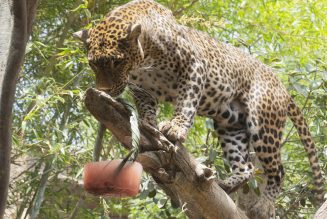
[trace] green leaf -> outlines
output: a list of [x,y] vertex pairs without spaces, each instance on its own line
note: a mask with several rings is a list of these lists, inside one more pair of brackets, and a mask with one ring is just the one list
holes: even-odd
[[249,181],[249,186],[253,189],[258,188],[258,186],[257,182],[255,178],[251,178]]
[[250,191],[250,188],[248,184],[244,184],[243,189],[243,193],[246,194]]
[[167,203],[167,199],[165,198],[159,200],[157,205],[158,205],[159,208],[163,208],[166,204]]
[[307,199],[303,198],[300,200],[300,204],[304,207],[306,206],[306,200]]
[[157,191],[153,189],[153,190],[149,192],[148,197],[152,198],[155,197],[156,193],[157,193]]
[[25,53],[26,56],[30,51],[32,51],[33,42],[32,44],[32,42],[28,42],[26,46]]
[[258,187],[254,189],[254,191],[258,197],[259,195],[260,197],[261,193],[259,187]]
[[231,171],[231,169],[228,161],[224,158],[223,160],[224,162],[224,168],[226,171],[226,172],[230,173]]
[[80,4],[79,6],[74,9],[70,10],[73,12],[77,12],[78,10],[87,8],[87,5],[85,4]]
[[80,168],[80,170],[76,173],[75,178],[76,179],[78,179],[81,174],[83,173],[84,169],[85,168]]
[[84,10],[87,17],[90,18],[92,17],[91,13],[87,8]]
[[66,64],[64,67],[64,69],[66,69],[72,66],[73,66],[74,62],[72,61],[71,61],[67,63]]
[[146,189],[147,190],[142,190],[139,196],[139,199],[146,199],[144,198],[148,197],[150,191]]
[[214,124],[213,119],[206,118],[206,128],[209,129],[214,130]]
[[218,152],[213,149],[215,148],[211,148],[209,154],[209,161],[212,162],[216,159],[217,153]]

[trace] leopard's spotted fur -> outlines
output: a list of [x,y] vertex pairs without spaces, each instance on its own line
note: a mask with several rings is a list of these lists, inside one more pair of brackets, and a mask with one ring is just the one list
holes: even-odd
[[[301,139],[308,154],[315,181],[318,201],[323,199],[323,182],[314,145],[308,127],[302,114],[280,81],[270,68],[251,56],[234,47],[218,41],[207,34],[178,24],[175,20],[170,10],[151,0],[137,0],[117,8],[109,13],[104,20],[88,31],[80,32],[80,36],[85,40],[88,51],[88,57],[90,65],[96,74],[96,84],[99,89],[107,91],[111,95],[119,95],[128,83],[136,84],[140,89],[132,88],[141,118],[156,126],[156,109],[157,101],[171,101],[175,107],[173,119],[162,124],[161,130],[171,141],[184,140],[196,114],[212,118],[215,122],[215,126],[220,140],[224,155],[229,161],[233,170],[233,175],[224,181],[221,185],[226,191],[233,191],[252,176],[254,168],[248,159],[249,145],[253,147],[263,167],[268,178],[267,186],[262,198],[262,202],[273,201],[279,194],[284,174],[280,152],[283,130],[287,116],[292,120],[300,135]],[[263,217],[273,216],[274,212],[270,208]]]

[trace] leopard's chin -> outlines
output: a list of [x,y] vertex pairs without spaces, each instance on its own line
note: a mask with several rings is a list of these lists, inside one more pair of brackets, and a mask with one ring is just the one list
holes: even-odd
[[118,86],[113,89],[110,89],[102,90],[111,96],[113,97],[117,97],[123,93],[127,84],[126,83],[122,83],[122,84]]

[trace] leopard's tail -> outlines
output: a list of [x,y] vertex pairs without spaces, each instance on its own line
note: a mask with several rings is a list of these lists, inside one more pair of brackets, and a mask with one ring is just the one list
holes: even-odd
[[325,191],[324,190],[324,183],[319,164],[315,145],[310,133],[308,126],[302,113],[299,107],[295,104],[293,100],[292,99],[288,107],[288,117],[290,118],[297,130],[306,152],[308,156],[311,167],[313,173],[315,189],[317,205],[318,204],[320,205],[322,202],[323,204]]

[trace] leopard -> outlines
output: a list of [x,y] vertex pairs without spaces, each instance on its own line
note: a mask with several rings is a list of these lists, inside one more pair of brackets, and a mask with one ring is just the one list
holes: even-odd
[[[159,129],[171,142],[184,142],[196,115],[212,119],[224,156],[230,164],[233,175],[220,182],[220,186],[228,193],[233,192],[250,179],[254,174],[255,169],[249,157],[250,148],[253,148],[267,178],[267,184],[257,204],[264,203],[273,203],[280,193],[285,173],[281,160],[281,150],[283,138],[283,132],[287,118],[291,120],[297,130],[308,156],[313,175],[316,195],[316,199],[321,202],[324,200],[323,178],[317,155],[317,150],[305,119],[300,109],[272,68],[263,63],[252,55],[241,49],[212,37],[207,33],[188,27],[178,23],[171,10],[152,0],[134,0],[112,10],[92,28],[75,32],[74,36],[83,41],[87,51],[87,57],[90,67],[94,71],[96,88],[114,97],[119,96],[128,86],[133,96],[136,104],[140,119]],[[171,120],[157,124],[158,103],[169,102],[174,106],[174,112]],[[256,218],[274,218],[274,209],[270,208]]]

